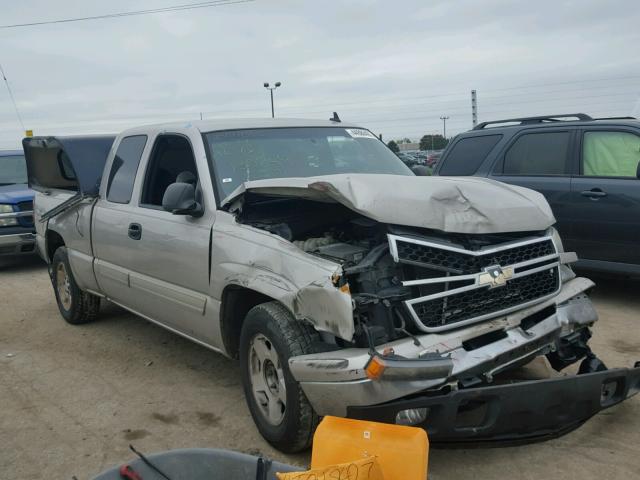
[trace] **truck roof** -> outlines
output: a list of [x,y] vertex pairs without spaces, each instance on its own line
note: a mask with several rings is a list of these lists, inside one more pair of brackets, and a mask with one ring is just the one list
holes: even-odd
[[185,128],[195,128],[204,133],[214,131],[242,129],[275,128],[316,127],[347,127],[364,128],[353,123],[344,121],[338,122],[329,120],[313,119],[285,118],[233,118],[229,119],[221,119],[199,120],[154,124],[127,129],[124,133],[132,133],[151,128],[160,129]]

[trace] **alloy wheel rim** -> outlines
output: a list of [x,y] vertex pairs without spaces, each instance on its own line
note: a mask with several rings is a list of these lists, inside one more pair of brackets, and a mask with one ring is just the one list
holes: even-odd
[[70,310],[72,301],[70,282],[66,267],[63,263],[59,263],[57,267],[56,278],[58,296],[62,305],[65,310]]
[[286,388],[283,369],[277,352],[272,342],[264,334],[257,334],[251,340],[249,347],[249,373],[253,397],[263,417],[270,425],[276,426],[283,422],[286,410]]

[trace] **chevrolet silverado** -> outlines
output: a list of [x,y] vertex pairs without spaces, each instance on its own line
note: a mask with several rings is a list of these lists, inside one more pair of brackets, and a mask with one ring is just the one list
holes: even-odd
[[[608,370],[586,345],[598,316],[587,294],[594,284],[571,271],[576,254],[564,251],[551,210],[541,193],[483,178],[416,177],[370,130],[334,118],[330,120],[222,120],[137,127],[112,136],[26,138],[23,143],[31,187],[37,190],[35,212],[38,247],[46,258],[60,314],[72,325],[95,320],[102,298],[210,349],[238,359],[248,407],[261,434],[283,452],[306,449],[321,415],[335,415],[426,427],[433,443],[528,441],[558,435],[577,427],[592,415],[635,394],[640,386],[640,367]],[[513,373],[536,358],[555,372],[580,361],[577,375],[555,373],[543,378],[518,379]]]

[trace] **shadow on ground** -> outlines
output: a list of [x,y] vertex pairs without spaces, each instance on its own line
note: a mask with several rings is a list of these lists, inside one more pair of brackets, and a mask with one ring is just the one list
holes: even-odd
[[6,258],[0,257],[0,273],[15,273],[35,271],[46,269],[46,264],[38,255],[25,255],[21,256]]
[[604,300],[612,302],[625,302],[627,308],[638,308],[640,314],[640,296],[638,292],[640,288],[640,279],[627,277],[593,273],[587,272],[578,272],[582,275],[594,281],[597,286],[592,290],[591,295],[594,300]]

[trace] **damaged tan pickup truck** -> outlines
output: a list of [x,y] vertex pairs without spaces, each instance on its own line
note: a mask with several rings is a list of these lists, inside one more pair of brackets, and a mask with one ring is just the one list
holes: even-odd
[[[28,138],[23,141],[31,187],[37,190],[35,209],[38,249],[47,261],[60,313],[69,323],[80,324],[95,319],[104,298],[195,342],[239,360],[248,407],[262,436],[282,451],[295,451],[308,447],[320,416],[329,414],[425,427],[434,443],[530,441],[558,435],[577,427],[592,415],[635,394],[640,387],[640,367],[607,370],[587,346],[597,315],[586,293],[594,283],[575,276],[569,265],[576,255],[564,252],[549,206],[538,192],[479,178],[416,177],[371,131],[335,119],[331,121],[283,120],[206,121],[135,128],[114,136]],[[557,371],[580,361],[578,373],[517,381],[514,372],[537,357]]]

